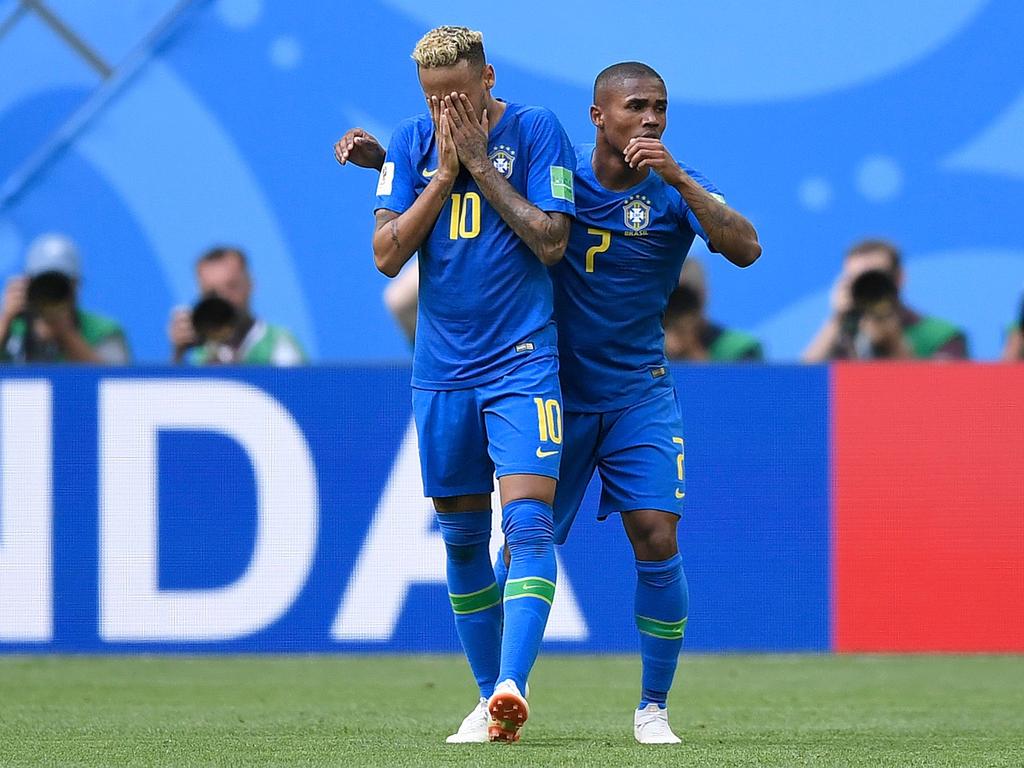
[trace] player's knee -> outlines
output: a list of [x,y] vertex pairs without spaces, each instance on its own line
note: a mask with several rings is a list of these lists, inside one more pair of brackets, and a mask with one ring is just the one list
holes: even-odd
[[554,528],[550,506],[540,501],[529,499],[521,499],[505,505],[503,513],[502,529],[505,535],[508,548],[513,551],[522,546],[552,546],[554,537]]
[[678,553],[678,546],[675,531],[664,527],[656,527],[645,531],[639,536],[634,539],[634,548],[637,559],[648,561],[660,561],[670,559]]
[[490,511],[477,511],[475,512],[449,513],[437,514],[438,525],[449,556],[455,560],[471,558],[477,550],[487,548],[490,536]]

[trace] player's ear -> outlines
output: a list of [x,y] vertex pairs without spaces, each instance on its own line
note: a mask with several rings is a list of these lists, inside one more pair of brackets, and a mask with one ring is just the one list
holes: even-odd
[[602,129],[604,126],[604,119],[600,108],[595,105],[591,105],[590,110],[590,117],[592,122],[597,128]]
[[486,89],[492,89],[496,81],[495,71],[491,64],[487,63],[484,67],[483,72],[483,82]]

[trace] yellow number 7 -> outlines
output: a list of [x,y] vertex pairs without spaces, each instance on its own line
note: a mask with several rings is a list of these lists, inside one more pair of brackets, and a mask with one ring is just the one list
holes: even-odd
[[585,270],[588,273],[593,273],[595,266],[595,255],[608,251],[611,241],[611,231],[598,228],[588,228],[587,232],[591,235],[596,235],[600,237],[600,242],[596,245],[589,248],[586,253]]

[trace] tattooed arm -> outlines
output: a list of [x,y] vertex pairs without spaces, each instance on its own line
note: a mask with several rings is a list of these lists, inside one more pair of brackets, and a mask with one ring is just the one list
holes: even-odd
[[374,260],[378,270],[389,277],[395,277],[429,235],[441,211],[447,202],[459,172],[459,164],[446,118],[442,116],[439,120],[438,141],[438,170],[426,187],[409,208],[400,214],[387,209],[378,209],[375,214],[376,228],[373,237]]
[[563,213],[543,211],[524,197],[495,169],[487,153],[488,117],[486,109],[478,118],[466,94],[454,94],[445,98],[444,110],[452,124],[452,132],[460,160],[473,177],[486,199],[508,225],[523,241],[544,265],[551,266],[562,259],[569,240],[571,217]]
[[680,168],[660,140],[652,138],[637,138],[631,140],[625,151],[626,162],[632,167],[639,168],[651,167],[668,183],[678,190],[706,233],[711,244],[730,261],[740,267],[748,267],[761,256],[761,250],[756,231],[751,223],[742,215],[712,195]]

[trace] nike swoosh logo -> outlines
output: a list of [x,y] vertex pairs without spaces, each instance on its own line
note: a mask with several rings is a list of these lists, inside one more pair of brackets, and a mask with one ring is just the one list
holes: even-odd
[[685,492],[683,492],[676,488],[675,492],[675,496],[677,499],[681,499],[685,497]]
[[432,170],[423,169],[422,174],[425,178],[429,178],[436,174],[438,169],[436,168]]
[[538,447],[536,453],[537,458],[544,458],[555,455],[559,452],[558,450],[548,451],[544,451]]

